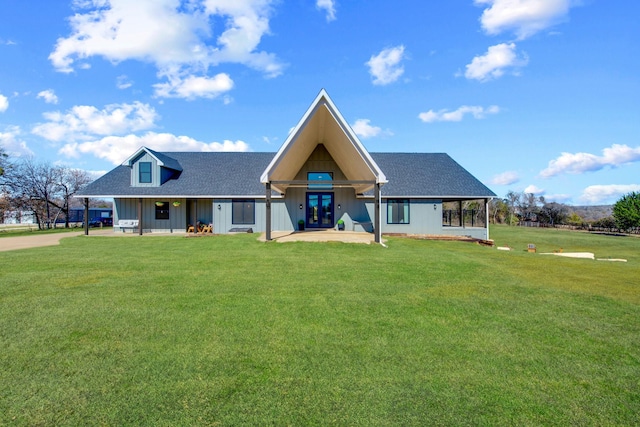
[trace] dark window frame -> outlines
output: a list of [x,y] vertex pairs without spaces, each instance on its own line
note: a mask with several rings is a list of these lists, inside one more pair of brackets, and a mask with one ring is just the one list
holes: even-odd
[[[251,225],[255,224],[255,199],[232,199],[232,224],[237,225]],[[240,212],[237,210],[240,209]]]
[[[326,181],[328,184],[308,184],[306,189],[315,190],[333,190],[333,184],[328,183],[333,181],[333,172],[326,172],[314,171],[312,172],[307,172],[307,181]],[[323,180],[325,179],[317,180],[312,179],[312,175],[326,175],[329,179]]]
[[169,202],[155,202],[155,219],[158,220],[168,220],[170,219],[170,215]]
[[[398,198],[394,199],[387,199],[387,224],[410,224],[410,199],[406,198]],[[405,216],[405,205],[406,207],[406,219]]]
[[[143,183],[145,184],[152,183],[153,179],[152,168],[152,162],[139,162],[138,166],[139,176],[139,183]],[[148,170],[143,170],[143,165],[146,169],[148,166]]]

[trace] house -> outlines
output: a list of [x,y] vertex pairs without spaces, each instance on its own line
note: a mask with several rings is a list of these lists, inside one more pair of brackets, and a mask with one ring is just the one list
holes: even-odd
[[[496,195],[445,153],[369,153],[344,119],[326,92],[322,90],[277,153],[237,152],[158,152],[142,146],[119,166],[86,187],[77,197],[94,197],[113,198],[114,229],[134,225],[140,234],[147,232],[183,232],[196,223],[212,224],[215,233],[227,233],[232,230],[245,229],[264,233],[270,241],[272,231],[294,231],[302,221],[305,229],[335,228],[339,219],[343,220],[345,229],[374,233],[377,243],[382,233],[445,235],[463,235],[488,240],[488,201]],[[469,226],[465,220],[462,202],[474,200],[484,214]],[[457,221],[452,221],[452,210]]]

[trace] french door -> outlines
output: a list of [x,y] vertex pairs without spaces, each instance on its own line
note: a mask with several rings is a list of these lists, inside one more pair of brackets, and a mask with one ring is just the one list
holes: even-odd
[[335,225],[333,221],[334,215],[334,194],[325,192],[310,192],[306,194],[306,207],[307,205],[306,226],[309,228],[331,228]]

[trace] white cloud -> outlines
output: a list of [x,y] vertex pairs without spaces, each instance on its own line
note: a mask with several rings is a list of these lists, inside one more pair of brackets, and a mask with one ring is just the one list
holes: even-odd
[[544,197],[547,202],[566,203],[572,200],[572,196],[568,194],[545,194]]
[[228,74],[220,73],[212,78],[204,77],[188,76],[183,79],[176,76],[169,76],[169,82],[154,85],[156,96],[170,98],[185,98],[190,100],[198,97],[209,98],[214,98],[230,90],[234,84]]
[[540,195],[544,194],[545,190],[538,187],[534,185],[529,185],[524,189],[524,193],[531,193],[535,195]]
[[[269,33],[269,18],[274,0],[187,0],[77,0],[74,4],[80,10],[69,19],[72,34],[58,39],[54,51],[48,56],[56,70],[68,73],[85,63],[88,58],[98,56],[115,63],[127,60],[138,60],[153,63],[157,67],[159,77],[169,77],[186,81],[191,75],[207,80],[208,69],[222,63],[240,63],[258,70],[271,77],[281,74],[284,66],[273,54],[257,50],[263,36]],[[210,92],[205,85],[204,96],[210,96]],[[199,94],[188,91],[193,98]]]
[[9,102],[7,97],[1,94],[0,95],[0,113],[4,112],[8,109],[9,105]]
[[509,185],[519,182],[520,178],[516,171],[507,171],[494,176],[491,181],[491,184],[498,185]]
[[92,139],[96,136],[102,136],[116,134],[123,134],[129,132],[149,129],[155,126],[155,122],[158,117],[157,113],[150,105],[137,102],[130,104],[117,104],[107,105],[102,111],[92,106],[75,106],[66,113],[54,112],[45,113],[44,116],[49,122],[36,125],[31,132],[51,141],[59,142],[64,140],[69,141]]
[[524,39],[534,34],[566,19],[573,0],[475,0],[475,5],[489,5],[489,8],[485,9],[480,19],[483,28],[488,35],[495,35],[507,31],[513,31],[520,40]]
[[430,110],[427,112],[420,113],[418,117],[424,122],[428,123],[446,121],[450,121],[457,122],[462,120],[466,114],[470,114],[477,119],[482,119],[488,114],[495,114],[500,111],[498,106],[490,106],[486,108],[479,106],[469,106],[463,105],[456,110],[450,111],[443,109],[438,111]]
[[178,136],[168,133],[148,132],[141,136],[132,134],[124,136],[108,136],[98,140],[76,143],[77,142],[65,144],[58,152],[74,159],[86,154],[91,154],[98,158],[104,159],[116,164],[120,164],[141,146],[145,146],[158,151],[184,151],[207,152],[232,151],[240,152],[251,151],[249,145],[242,141],[229,141],[205,143],[186,136]]
[[10,126],[5,129],[5,132],[0,132],[0,145],[6,154],[17,157],[26,156],[32,156],[34,155],[33,151],[29,149],[25,141],[20,139],[21,129],[17,126]]
[[333,0],[316,0],[316,7],[319,9],[324,9],[326,12],[326,17],[327,21],[332,21],[336,19],[335,1]]
[[365,139],[377,136],[382,133],[382,129],[376,126],[372,126],[369,119],[358,119],[351,127],[358,137]]
[[605,204],[614,203],[623,195],[632,192],[636,192],[640,191],[640,184],[631,184],[627,185],[596,185],[590,186],[584,189],[580,199],[582,201],[589,204]]
[[37,98],[43,98],[46,103],[53,104],[57,104],[58,102],[58,98],[55,94],[55,93],[52,89],[48,89],[40,92],[37,94]]
[[401,62],[405,57],[404,53],[405,47],[401,45],[396,47],[384,49],[379,54],[371,56],[370,60],[365,64],[369,67],[369,71],[373,79],[373,84],[378,85],[386,85],[394,82],[405,72]]
[[471,63],[466,66],[465,77],[468,79],[475,79],[483,82],[500,77],[504,74],[506,69],[513,68],[516,75],[519,67],[525,66],[528,62],[526,55],[519,58],[516,53],[516,47],[515,43],[501,43],[501,44],[490,46],[484,55],[474,57]]
[[121,75],[117,77],[116,86],[119,89],[126,89],[132,86],[133,86],[133,82],[125,75]]
[[564,152],[556,159],[550,161],[547,168],[540,172],[540,176],[547,178],[566,173],[578,174],[586,172],[596,171],[604,168],[608,166],[615,167],[629,163],[640,161],[640,147],[632,148],[626,145],[614,144],[612,146],[604,149],[601,157],[590,153],[568,153]]

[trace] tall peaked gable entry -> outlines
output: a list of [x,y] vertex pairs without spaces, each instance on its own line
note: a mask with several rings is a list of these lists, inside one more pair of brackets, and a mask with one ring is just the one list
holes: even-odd
[[381,229],[380,212],[380,187],[387,182],[386,177],[345,120],[325,90],[323,88],[314,101],[293,130],[261,176],[261,182],[266,186],[266,239],[271,240],[271,194],[273,190],[285,195],[290,187],[309,187],[318,184],[314,180],[295,178],[306,162],[319,146],[323,147],[341,171],[345,179],[332,180],[332,187],[352,187],[356,195],[375,189],[375,211],[374,232],[376,242],[380,242]]

